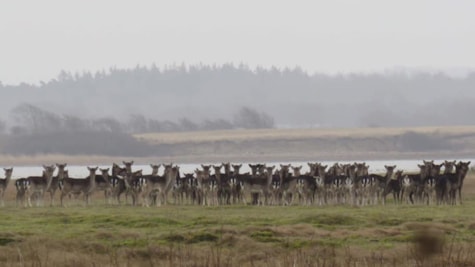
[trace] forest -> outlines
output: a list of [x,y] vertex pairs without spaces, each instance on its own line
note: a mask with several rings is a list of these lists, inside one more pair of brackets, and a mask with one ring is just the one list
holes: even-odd
[[125,69],[112,68],[94,73],[86,71],[79,73],[61,72],[56,78],[36,84],[23,83],[15,85],[0,84],[2,103],[0,107],[0,148],[2,153],[47,153],[51,150],[70,154],[101,153],[117,155],[121,150],[136,156],[155,154],[157,150],[134,139],[131,134],[141,133],[276,128],[323,128],[396,127],[474,125],[475,73],[460,77],[452,77],[442,73],[425,72],[396,71],[381,73],[361,73],[334,75],[314,73],[310,74],[297,67],[292,69],[264,68],[252,69],[243,64],[207,65],[187,66],[183,64],[159,68],[154,65]]

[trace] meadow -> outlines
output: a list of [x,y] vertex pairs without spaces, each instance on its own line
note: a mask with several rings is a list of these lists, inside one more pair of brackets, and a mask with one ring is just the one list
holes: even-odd
[[82,202],[71,201],[68,208],[53,206],[26,208],[16,207],[14,199],[14,187],[9,187],[6,198],[5,207],[0,208],[0,266],[7,266],[475,266],[475,257],[472,253],[475,239],[475,175],[470,174],[464,189],[465,203],[457,206],[395,205],[390,202],[386,205],[360,207],[339,205],[335,206],[226,206],[208,207],[170,204],[165,206],[148,208],[106,204],[98,192],[94,197],[94,202],[86,208]]
[[[5,197],[5,206],[0,208],[0,266],[217,266],[475,266],[475,241],[475,174],[471,172],[464,183],[464,205],[449,206],[394,204],[390,196],[386,205],[360,207],[347,205],[305,206],[264,206],[240,205],[209,207],[169,204],[165,206],[148,208],[106,204],[101,193],[96,193],[90,206],[85,207],[82,201],[71,201],[68,208],[58,207],[58,191],[55,206],[49,207],[49,197],[45,199],[45,206],[29,208],[17,207],[15,201],[15,188],[11,182]],[[409,130],[420,133],[453,136],[467,139],[467,155],[473,155],[472,137],[475,133],[475,127],[425,127],[421,128],[316,129],[300,130],[285,129],[223,132],[174,133],[136,135],[137,139],[156,144],[177,145],[184,153],[163,157],[135,158],[137,164],[172,162],[179,163],[230,162],[267,162],[271,159],[285,163],[293,160],[312,161],[321,159],[332,160],[336,158],[353,159],[411,158],[424,159],[442,158],[450,159],[455,155],[466,155],[430,151],[424,154],[413,152],[407,154],[395,150],[384,142],[386,136],[402,134]],[[1,155],[0,160],[4,166],[39,166],[64,161],[71,165],[109,165],[113,162],[121,163],[124,157],[48,155],[26,156],[13,156]]]

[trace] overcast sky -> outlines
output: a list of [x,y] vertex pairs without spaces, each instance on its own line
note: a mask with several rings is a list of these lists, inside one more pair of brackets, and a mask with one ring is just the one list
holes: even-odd
[[92,1],[80,0],[6,0],[0,4],[0,80],[5,84],[45,81],[52,79],[63,69],[73,72],[87,70],[94,71],[111,67],[133,67],[138,64],[149,66],[154,62],[158,66],[174,64],[202,64],[244,63],[252,66],[300,67],[309,72],[323,72],[328,73],[382,71],[402,68],[447,70],[452,72],[475,69],[475,1],[401,0],[387,1],[381,0],[309,1],[243,0],[236,1],[210,0],[137,1],[97,0]]

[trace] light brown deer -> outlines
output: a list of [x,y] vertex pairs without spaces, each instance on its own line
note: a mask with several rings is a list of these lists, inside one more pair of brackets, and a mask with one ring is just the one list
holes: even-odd
[[97,191],[103,191],[104,193],[105,203],[107,204],[111,204],[111,190],[112,188],[111,183],[109,177],[109,168],[102,169],[102,167],[100,170],[101,174],[95,176],[96,188]]
[[17,191],[16,194],[16,206],[18,207],[21,205],[26,207],[25,197],[28,190],[29,184],[28,180],[25,178],[20,178],[15,181],[15,186]]
[[252,195],[255,194],[257,195],[257,204],[262,205],[267,204],[267,200],[270,195],[271,191],[271,185],[272,181],[273,169],[276,167],[274,166],[270,167],[265,167],[266,171],[260,175],[257,172],[256,175],[257,176],[251,175],[242,176],[242,183],[243,189],[245,194],[250,196],[252,200]]
[[157,172],[156,175],[146,176],[142,177],[145,183],[141,192],[140,195],[142,199],[142,205],[147,206],[151,206],[149,202],[152,194],[157,196],[156,202],[156,206],[160,206],[166,204],[168,201],[168,194],[172,187],[173,183],[177,177],[177,175],[179,172],[179,167],[171,165],[164,165],[165,168],[163,176],[159,176]]
[[61,201],[61,206],[65,207],[63,200],[64,197],[72,193],[74,194],[78,193],[82,193],[84,197],[86,206],[89,205],[89,200],[96,187],[96,182],[95,178],[98,167],[93,167],[95,168],[88,167],[89,172],[89,176],[85,178],[80,178],[60,177],[60,183],[59,181],[61,191],[62,191],[60,199]]
[[59,189],[59,177],[60,175],[64,177],[64,174],[65,168],[67,165],[67,163],[63,163],[63,164],[56,163],[56,165],[58,169],[58,174],[55,176],[53,176],[52,181],[50,187],[47,192],[51,193],[50,194],[50,206],[53,206],[54,204],[54,196],[57,189]]
[[13,170],[13,168],[4,168],[5,174],[5,178],[1,179],[0,177],[0,197],[1,205],[3,208],[4,204],[4,195],[7,188],[10,182]]
[[43,171],[42,176],[30,176],[26,178],[28,185],[27,190],[25,193],[27,197],[27,205],[31,207],[32,206],[31,202],[31,198],[36,198],[36,206],[39,206],[41,201],[43,201],[44,195],[49,189],[52,183],[53,174],[55,170],[55,166],[53,165],[49,166],[43,165],[44,170]]

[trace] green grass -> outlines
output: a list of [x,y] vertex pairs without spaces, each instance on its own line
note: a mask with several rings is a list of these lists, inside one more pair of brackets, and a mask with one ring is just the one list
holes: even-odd
[[[269,262],[283,264],[287,261],[298,260],[304,267],[306,260],[322,264],[324,258],[327,265],[344,266],[346,262],[383,262],[380,266],[391,266],[396,260],[398,264],[410,264],[417,260],[415,253],[406,253],[413,250],[414,234],[422,229],[433,229],[445,243],[444,252],[439,257],[440,262],[473,265],[475,260],[468,252],[475,239],[475,198],[468,198],[463,206],[421,206],[395,205],[359,207],[340,206],[308,207],[297,206],[285,207],[228,206],[222,207],[178,206],[169,205],[158,208],[148,208],[125,206],[109,206],[97,203],[89,207],[74,206],[69,208],[51,207],[29,208],[16,208],[8,205],[0,210],[0,266],[14,266],[21,261],[28,266],[61,266],[72,261],[77,266],[123,266],[275,266]],[[454,252],[459,253],[456,260]],[[321,256],[314,260],[315,255]]]

